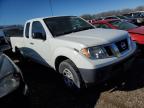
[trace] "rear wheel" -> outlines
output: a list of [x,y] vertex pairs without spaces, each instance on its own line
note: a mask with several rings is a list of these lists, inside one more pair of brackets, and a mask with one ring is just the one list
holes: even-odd
[[71,60],[67,59],[68,60],[64,60],[64,61],[60,63],[59,67],[59,71],[63,76],[64,83],[65,83],[68,88],[75,90],[79,90],[85,86],[82,85],[84,85],[81,77],[77,67],[75,65]]

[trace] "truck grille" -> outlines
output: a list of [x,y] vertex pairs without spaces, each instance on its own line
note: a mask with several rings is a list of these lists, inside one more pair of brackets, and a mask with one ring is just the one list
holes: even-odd
[[119,56],[126,51],[129,50],[129,44],[128,39],[123,39],[123,40],[116,42],[104,47],[106,52],[107,52],[108,56]]
[[127,39],[123,39],[125,40],[122,40],[118,42],[115,43],[118,48],[120,53],[125,51],[128,50],[128,43]]
[[111,56],[113,55],[113,53],[110,46],[106,46],[105,49],[108,55]]

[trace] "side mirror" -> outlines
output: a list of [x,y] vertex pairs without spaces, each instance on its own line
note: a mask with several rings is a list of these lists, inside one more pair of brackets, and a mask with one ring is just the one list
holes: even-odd
[[46,36],[39,32],[36,32],[32,34],[32,37],[35,39],[39,39],[46,40]]

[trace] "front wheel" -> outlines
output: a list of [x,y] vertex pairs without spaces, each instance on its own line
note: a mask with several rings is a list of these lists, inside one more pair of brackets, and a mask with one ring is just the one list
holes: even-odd
[[84,87],[83,84],[83,82],[78,69],[75,65],[71,60],[67,59],[68,60],[64,60],[64,61],[60,63],[59,67],[59,71],[63,76],[64,83],[65,83],[68,88],[76,90],[79,90]]

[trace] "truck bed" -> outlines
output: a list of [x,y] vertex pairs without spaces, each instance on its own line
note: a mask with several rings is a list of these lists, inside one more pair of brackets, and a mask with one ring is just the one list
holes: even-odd
[[12,44],[11,43],[12,47],[12,51],[15,52],[15,48],[20,48],[24,46],[24,40],[23,36],[12,36],[14,37],[10,37],[10,40]]

